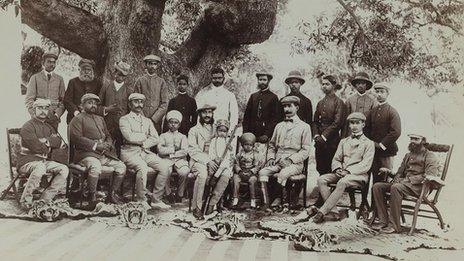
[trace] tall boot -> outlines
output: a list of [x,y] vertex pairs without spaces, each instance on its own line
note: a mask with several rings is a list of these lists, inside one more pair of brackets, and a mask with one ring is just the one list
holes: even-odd
[[124,179],[124,175],[115,175],[115,176],[113,179],[113,185],[110,192],[108,197],[107,202],[114,204],[121,204],[123,203],[117,193],[119,190]]
[[268,191],[267,182],[261,182],[261,190],[263,198],[263,205],[261,207],[262,210],[268,210],[270,205]]
[[97,186],[99,178],[97,177],[88,176],[87,178],[88,190],[89,188],[88,205],[87,210],[92,211],[94,210],[98,202],[96,198],[96,194]]

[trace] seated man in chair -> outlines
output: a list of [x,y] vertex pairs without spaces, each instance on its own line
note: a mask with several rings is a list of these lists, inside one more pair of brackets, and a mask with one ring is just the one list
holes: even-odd
[[21,139],[21,152],[18,158],[18,172],[28,174],[29,176],[20,200],[21,207],[28,209],[32,206],[33,195],[32,194],[35,189],[38,188],[43,175],[49,173],[54,175],[50,185],[42,192],[41,199],[47,201],[51,201],[56,194],[66,186],[66,179],[69,171],[67,166],[48,159],[48,155],[52,150],[61,146],[62,141],[57,132],[50,124],[46,122],[51,101],[39,98],[34,101],[32,105],[34,117],[25,123],[21,129],[20,133]]
[[[333,173],[322,175],[318,178],[318,184],[320,192],[324,202],[323,206],[318,210],[314,205],[296,217],[298,222],[304,221],[313,216],[313,223],[322,223],[324,220],[324,216],[328,214],[336,205],[347,187],[357,187],[368,181],[368,172],[371,167],[375,151],[374,142],[368,139],[363,133],[366,118],[364,114],[359,112],[354,112],[349,115],[347,119],[351,133],[349,137],[342,139],[338,146],[332,162],[332,169]],[[331,189],[328,185],[333,183],[337,184],[335,189],[331,194]]]
[[[422,189],[422,183],[432,177],[439,175],[439,162],[434,153],[430,151],[425,147],[426,141],[426,137],[419,134],[410,134],[410,143],[408,147],[410,152],[406,154],[394,178],[393,183],[381,182],[374,184],[372,191],[378,217],[379,217],[379,223],[373,225],[373,229],[379,229],[385,233],[396,233],[401,232],[401,225],[400,220],[402,200],[405,196],[413,196],[418,197]],[[390,205],[390,218],[388,215],[385,200],[385,196],[386,192],[390,192],[389,207]],[[393,175],[392,171],[386,168],[381,168],[379,171],[388,175]]]

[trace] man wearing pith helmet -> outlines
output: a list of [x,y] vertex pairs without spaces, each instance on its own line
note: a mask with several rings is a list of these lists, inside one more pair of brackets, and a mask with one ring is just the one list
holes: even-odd
[[[351,135],[341,140],[339,144],[331,165],[332,173],[325,174],[320,176],[317,181],[320,193],[324,203],[318,210],[315,206],[311,206],[306,213],[302,213],[297,219],[299,221],[307,219],[313,216],[313,222],[320,223],[324,221],[325,217],[329,212],[333,211],[337,212],[336,205],[344,193],[346,188],[359,187],[367,185],[369,172],[373,159],[375,150],[373,141],[369,140],[363,133],[366,118],[364,114],[360,112],[353,112],[347,118],[348,123]],[[336,188],[332,191],[329,185],[336,183]],[[365,204],[368,202],[362,202]]]
[[152,121],[143,114],[144,103],[147,99],[143,94],[137,93],[132,93],[128,98],[130,113],[120,117],[119,126],[123,139],[123,145],[121,149],[121,159],[126,163],[127,167],[136,171],[136,187],[137,201],[146,202],[146,190],[147,176],[150,168],[157,172],[151,203],[151,207],[164,209],[169,208],[162,200],[164,194],[166,182],[168,178],[170,165],[166,160],[162,159],[150,150],[153,147],[159,143],[159,137]]
[[166,112],[168,103],[168,87],[164,79],[157,74],[157,71],[161,64],[161,59],[158,55],[150,54],[145,56],[143,60],[145,68],[145,73],[136,80],[135,87],[135,92],[144,94],[146,98],[144,110],[143,108],[144,115],[152,120],[158,133],[161,133],[161,126],[162,120]]
[[261,143],[266,143],[271,136],[278,121],[278,116],[280,112],[280,105],[278,96],[269,89],[269,84],[274,77],[268,72],[258,72],[256,75],[258,83],[257,82],[258,91],[252,94],[248,100],[243,119],[243,132],[251,132],[257,137],[257,141]]
[[290,71],[288,75],[285,80],[285,84],[289,85],[290,93],[286,96],[295,96],[300,99],[300,103],[299,108],[297,114],[300,119],[310,125],[312,124],[313,116],[313,110],[311,100],[304,95],[300,92],[301,86],[306,82],[302,75],[300,71],[294,70],[295,71]]

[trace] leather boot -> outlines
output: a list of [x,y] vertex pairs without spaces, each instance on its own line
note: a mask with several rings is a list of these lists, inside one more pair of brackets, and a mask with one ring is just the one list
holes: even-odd
[[123,203],[119,196],[117,194],[120,188],[123,181],[124,177],[123,175],[115,175],[113,182],[113,185],[109,194],[107,200],[108,203],[117,204],[121,204]]
[[263,198],[263,204],[260,209],[265,211],[269,209],[270,202],[269,201],[269,197],[268,193],[267,182],[261,182],[261,190]]
[[87,179],[87,183],[89,192],[88,201],[88,210],[90,211],[94,210],[98,202],[96,198],[96,194],[97,186],[99,178],[97,177],[88,176]]

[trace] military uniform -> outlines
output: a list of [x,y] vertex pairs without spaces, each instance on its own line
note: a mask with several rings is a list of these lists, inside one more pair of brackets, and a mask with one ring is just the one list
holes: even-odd
[[20,200],[21,205],[31,205],[33,198],[32,194],[35,189],[39,187],[42,176],[50,174],[54,176],[50,184],[41,195],[42,200],[51,201],[58,192],[64,190],[66,185],[66,181],[69,171],[67,166],[54,161],[48,160],[48,155],[52,149],[60,148],[61,140],[56,134],[58,133],[49,124],[34,117],[25,123],[22,127],[20,132],[21,140],[21,152],[18,156],[18,163],[17,168],[19,173],[27,174],[29,176]]
[[345,110],[345,106],[342,100],[334,94],[330,94],[325,96],[322,100],[318,102],[314,116],[314,119],[312,127],[313,137],[320,136],[326,141],[322,144],[315,144],[316,168],[321,175],[332,172],[331,166],[332,160],[337,148],[338,144],[340,141],[340,131],[344,124]]
[[61,76],[53,72],[48,72],[44,71],[32,75],[27,86],[27,89],[25,101],[26,106],[32,118],[34,114],[33,106],[33,102],[38,98],[46,99],[50,100],[51,104],[49,111],[49,116],[47,122],[57,129],[61,117],[64,112],[65,108],[63,103],[65,92],[65,87],[63,79]]
[[243,132],[250,132],[254,134],[258,138],[263,135],[266,135],[268,138],[271,137],[275,127],[278,121],[279,114],[281,113],[280,109],[280,105],[278,97],[271,91],[267,87],[267,89],[258,91],[252,94],[249,99],[244,113],[243,122]]
[[[401,228],[400,218],[401,212],[401,205],[402,199],[406,196],[413,196],[417,197],[420,195],[422,187],[422,183],[426,177],[439,176],[439,163],[436,156],[425,148],[421,148],[423,149],[417,153],[413,153],[411,152],[406,154],[396,174],[395,181],[391,183],[379,182],[373,185],[372,191],[378,216],[381,223],[386,225],[390,221],[392,224],[395,231],[399,232]],[[385,196],[386,192],[390,192],[389,206],[390,208],[390,218],[389,218],[385,201]]]

